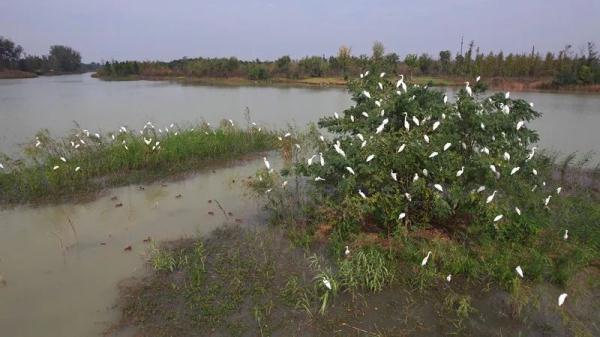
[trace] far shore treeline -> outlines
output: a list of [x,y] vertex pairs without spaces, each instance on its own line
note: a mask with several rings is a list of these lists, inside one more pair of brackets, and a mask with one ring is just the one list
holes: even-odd
[[289,56],[283,56],[273,61],[261,60],[241,60],[234,57],[224,58],[184,58],[168,62],[152,61],[118,61],[106,62],[97,73],[100,78],[124,79],[141,77],[152,78],[184,77],[199,78],[241,78],[251,80],[289,79],[294,80],[313,77],[330,78],[342,78],[355,77],[362,71],[374,65],[380,70],[390,73],[402,73],[408,76],[426,76],[446,78],[461,78],[481,75],[490,78],[518,79],[527,81],[544,80],[544,84],[554,86],[600,84],[600,64],[597,52],[593,43],[589,42],[586,50],[576,52],[570,44],[556,53],[548,52],[543,56],[533,48],[530,53],[517,54],[498,52],[485,54],[472,42],[466,47],[466,51],[454,53],[448,50],[440,51],[437,57],[424,53],[420,55],[409,54],[402,57],[394,52],[386,53],[383,43],[374,42],[371,55],[353,55],[350,48],[344,46],[340,47],[337,56],[309,56],[294,60]]
[[25,53],[24,48],[7,38],[0,36],[0,74],[0,78],[5,77],[34,77],[38,75],[67,74],[95,70],[99,64],[83,64],[81,61],[81,56],[79,52],[70,47],[62,45],[56,45],[50,46],[48,55],[30,55]]

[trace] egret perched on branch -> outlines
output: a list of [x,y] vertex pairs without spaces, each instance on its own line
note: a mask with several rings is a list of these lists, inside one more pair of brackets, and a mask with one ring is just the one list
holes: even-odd
[[498,215],[494,218],[493,222],[497,222],[501,220],[503,217],[503,215],[501,214],[499,215]]
[[434,184],[434,188],[441,192],[443,192],[443,189],[441,185],[439,184]]
[[516,130],[518,131],[524,124],[524,121],[519,121],[516,126]]
[[[497,192],[495,189],[491,195],[487,197],[486,201],[486,205],[487,204],[493,201],[494,198]],[[484,185],[483,187],[482,185],[483,189],[485,189]]]
[[510,175],[516,174],[515,173],[520,170],[520,167],[515,167],[511,170]]
[[472,90],[470,86],[468,81],[465,82],[466,86],[465,84],[465,89],[468,95],[471,96],[472,96]]
[[351,167],[348,166],[344,168],[353,175],[355,175],[355,173],[353,169]]
[[404,112],[404,126],[407,131],[410,131],[410,125],[407,120],[407,112]]
[[464,167],[463,165],[459,171],[457,171],[456,176],[456,177],[460,177],[464,172]]
[[334,148],[337,153],[341,155],[345,158],[346,158],[346,156],[345,152],[341,149],[339,141],[335,144],[334,143]]
[[366,159],[367,164],[369,162],[373,159],[374,159],[375,156],[376,155],[373,154],[369,155]]
[[308,157],[307,164],[309,166],[311,166],[313,161],[313,159],[317,156],[316,154],[314,155],[309,158]]
[[367,117],[368,119],[369,116],[367,112],[362,112],[361,114],[365,117]]
[[510,95],[510,91],[507,91],[505,94],[505,99],[509,99]]
[[440,123],[441,122],[437,121],[435,122],[434,123],[432,129],[434,131],[439,127]]
[[432,152],[429,156],[429,158],[433,158],[437,156],[438,154],[438,152],[434,152],[436,151]]
[[544,206],[547,206],[552,196],[550,194],[548,197],[544,199]]
[[448,100],[448,99],[447,95],[444,95],[443,99],[443,103],[446,104]]
[[366,97],[369,98],[371,98],[371,96],[369,92],[365,90],[361,93]]
[[382,122],[377,128],[376,130],[376,134],[378,134],[382,132],[385,126],[389,121],[388,117],[387,119],[386,117]]
[[429,143],[430,141],[429,136],[426,134],[423,136],[426,143]]
[[399,148],[397,152],[397,153],[401,153],[405,148],[406,146],[406,144],[402,144]]
[[394,181],[398,181],[397,178],[397,173],[396,173],[392,170],[390,174],[392,178]]
[[412,116],[412,120],[415,125],[420,126],[420,122],[418,118],[416,116]]
[[445,151],[450,148],[452,144],[450,143],[446,143],[443,148],[443,151]]
[[367,199],[367,197],[364,192],[361,192],[363,191],[359,189],[358,194],[359,192],[359,194],[363,199]]
[[406,213],[403,212],[399,214],[398,220],[401,220],[405,218],[406,217]]
[[511,157],[509,153],[508,152],[504,152],[503,157],[506,161],[509,161]]
[[558,187],[556,190],[557,195],[561,193],[562,187]]

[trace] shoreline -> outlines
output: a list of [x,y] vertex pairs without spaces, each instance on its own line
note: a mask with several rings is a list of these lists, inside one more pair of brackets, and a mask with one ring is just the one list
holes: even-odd
[[[267,80],[252,80],[241,77],[201,77],[179,76],[157,76],[135,75],[120,77],[100,76],[96,73],[92,73],[91,77],[105,81],[165,81],[193,85],[234,86],[285,87],[307,87],[330,88],[345,88],[348,82],[340,77],[313,77],[297,79],[293,79],[277,77]],[[570,85],[560,86],[553,84],[551,78],[535,79],[490,78],[486,83],[491,90],[502,90],[538,92],[596,93],[600,93],[600,85]],[[410,81],[415,84],[424,85],[430,83],[431,86],[462,86],[465,78],[446,77],[414,76]]]
[[41,73],[40,74],[32,72],[28,72],[17,70],[2,70],[0,73],[0,80],[5,79],[23,79],[43,77],[60,76],[65,75],[69,75],[84,74],[90,71],[65,72],[61,72]]

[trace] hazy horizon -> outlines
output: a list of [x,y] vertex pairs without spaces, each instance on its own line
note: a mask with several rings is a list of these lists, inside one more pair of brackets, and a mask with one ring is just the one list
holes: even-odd
[[184,57],[222,57],[235,56],[241,59],[273,59],[283,55],[289,55],[295,58],[311,55],[334,55],[341,44],[351,47],[354,55],[369,54],[373,40],[384,42],[387,52],[396,52],[403,58],[408,53],[428,53],[436,57],[440,50],[450,50],[454,55],[460,48],[460,38],[464,36],[465,47],[472,39],[482,51],[529,52],[533,45],[541,53],[557,51],[572,43],[574,52],[579,53],[589,40],[599,45],[600,19],[600,3],[589,0],[560,1],[556,0],[536,0],[524,2],[513,0],[462,0],[451,3],[429,0],[417,2],[384,0],[367,3],[354,1],[292,1],[272,2],[235,0],[230,2],[181,0],[169,2],[132,0],[125,3],[115,0],[82,2],[74,1],[9,0],[0,3],[0,34],[22,46],[28,54],[47,54],[50,45],[59,44],[71,46],[81,53],[84,62],[133,59],[140,60],[169,60]]

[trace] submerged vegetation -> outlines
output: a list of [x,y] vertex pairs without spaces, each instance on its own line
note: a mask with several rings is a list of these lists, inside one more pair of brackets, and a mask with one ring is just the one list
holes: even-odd
[[534,335],[544,332],[554,336],[592,336],[598,334],[598,262],[600,258],[600,200],[597,170],[584,173],[569,167],[574,158],[569,156],[562,164],[531,145],[539,139],[528,123],[540,115],[529,102],[510,98],[509,93],[485,96],[483,82],[465,87],[454,100],[427,87],[389,81],[385,74],[363,74],[349,85],[355,105],[340,114],[319,120],[332,138],[327,140],[315,127],[306,134],[291,134],[281,139],[286,166],[276,174],[268,161],[249,185],[254,194],[264,197],[272,226],[249,231],[230,227],[218,231],[207,240],[181,242],[155,250],[150,259],[156,272],[136,286],[125,289],[123,323],[137,325],[144,335],[161,336],[223,335],[356,336],[438,335]]
[[106,187],[137,183],[171,176],[207,166],[219,160],[237,159],[245,155],[273,149],[275,144],[275,134],[257,127],[239,128],[224,120],[219,128],[212,128],[207,123],[183,129],[173,125],[164,128],[156,128],[148,122],[139,133],[122,126],[118,132],[102,135],[78,128],[71,136],[61,139],[52,139],[46,131],[38,133],[34,141],[24,147],[24,158],[14,159],[0,154],[0,203],[11,203],[53,201],[63,199],[71,199],[75,196],[99,191]]

